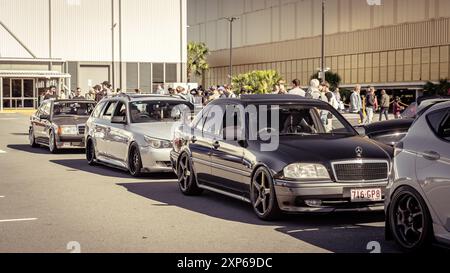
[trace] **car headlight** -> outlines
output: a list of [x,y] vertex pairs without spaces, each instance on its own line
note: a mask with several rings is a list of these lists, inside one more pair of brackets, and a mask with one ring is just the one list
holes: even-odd
[[284,168],[284,177],[292,179],[330,179],[330,177],[326,167],[320,164],[314,164],[299,163],[295,164],[292,164]]
[[171,141],[154,138],[148,136],[144,136],[145,141],[153,148],[156,149],[163,149],[172,148],[172,143],[170,142]]
[[78,135],[78,130],[76,126],[62,126],[58,127],[58,135]]

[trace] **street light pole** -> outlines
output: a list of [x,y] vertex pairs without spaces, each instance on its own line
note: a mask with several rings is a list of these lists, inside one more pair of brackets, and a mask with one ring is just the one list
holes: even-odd
[[233,51],[233,22],[240,19],[241,18],[235,17],[226,17],[222,19],[224,19],[228,21],[229,23],[230,35],[229,40],[230,40],[229,59],[229,84],[231,87],[233,74],[232,68],[233,70],[233,65],[232,60],[233,54],[232,49]]
[[322,0],[322,27],[321,46],[321,73],[320,77],[323,83],[324,82],[326,81],[325,72],[325,0]]

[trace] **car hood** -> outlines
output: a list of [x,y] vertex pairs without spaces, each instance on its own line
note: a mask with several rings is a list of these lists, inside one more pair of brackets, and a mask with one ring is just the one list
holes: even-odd
[[154,123],[136,123],[131,125],[131,130],[136,133],[147,136],[165,140],[172,140],[173,138],[173,133],[175,129],[179,127],[178,123],[174,122],[156,122]]
[[377,143],[367,138],[363,138],[359,136],[353,137],[331,138],[316,138],[283,137],[280,141],[279,148],[271,154],[266,152],[266,156],[278,158],[282,160],[286,164],[290,164],[298,162],[308,162],[312,163],[317,162],[321,162],[325,163],[333,161],[358,159],[356,150],[358,147],[362,148],[362,154],[361,158],[366,159],[377,159],[390,160],[393,152],[391,147]]
[[86,123],[89,118],[89,116],[69,116],[67,117],[54,117],[52,120],[53,123],[59,126],[68,125],[82,125],[86,124]]

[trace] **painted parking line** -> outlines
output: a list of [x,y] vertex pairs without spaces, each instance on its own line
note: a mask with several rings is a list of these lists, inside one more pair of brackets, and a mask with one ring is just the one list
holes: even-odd
[[8,152],[1,150],[0,149],[0,154],[6,154]]
[[5,196],[0,196],[0,198],[5,198]]
[[0,220],[0,223],[11,222],[18,222],[33,221],[38,220],[38,218],[24,218],[22,219],[8,219]]

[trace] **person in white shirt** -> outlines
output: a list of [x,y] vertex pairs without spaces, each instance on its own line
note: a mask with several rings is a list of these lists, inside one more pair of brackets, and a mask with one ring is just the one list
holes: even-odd
[[296,79],[292,81],[294,87],[288,93],[292,95],[298,95],[304,97],[306,96],[306,92],[300,87],[300,81],[297,79]]
[[166,95],[166,91],[164,89],[161,85],[158,85],[156,93],[159,95]]

